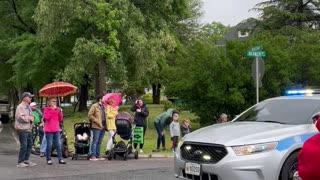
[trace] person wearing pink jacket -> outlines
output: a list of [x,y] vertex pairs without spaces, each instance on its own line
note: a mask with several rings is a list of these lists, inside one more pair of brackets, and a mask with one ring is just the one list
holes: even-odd
[[47,141],[46,155],[47,163],[48,165],[52,165],[51,155],[52,147],[53,142],[54,142],[56,147],[59,164],[66,164],[66,163],[62,158],[62,152],[60,139],[60,135],[61,131],[60,124],[62,122],[63,118],[62,112],[60,108],[58,107],[57,106],[57,102],[56,98],[50,98],[48,104],[48,108],[47,106],[44,110],[45,128],[44,127],[45,134]]

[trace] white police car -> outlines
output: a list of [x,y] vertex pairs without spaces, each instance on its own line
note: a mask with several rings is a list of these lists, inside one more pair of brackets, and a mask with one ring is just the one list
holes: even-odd
[[[306,140],[318,132],[314,125],[313,117],[320,113],[320,96],[285,96],[265,100],[253,106],[228,123],[218,124],[203,128],[189,134],[183,138],[175,154],[175,176],[183,179],[202,180],[294,180],[299,179],[297,171],[297,155],[303,144]],[[289,92],[289,94],[300,93],[298,92]]]

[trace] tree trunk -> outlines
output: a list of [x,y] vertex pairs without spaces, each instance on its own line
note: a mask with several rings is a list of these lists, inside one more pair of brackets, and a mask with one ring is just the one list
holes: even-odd
[[88,84],[89,79],[87,75],[85,75],[84,79],[84,83],[81,84],[80,91],[79,103],[79,107],[78,111],[81,112],[85,110],[87,110],[87,106],[88,94],[88,86],[89,82]]
[[152,84],[153,99],[153,104],[160,104],[160,95],[161,91],[160,87],[161,89],[161,84]]
[[102,60],[102,61],[99,62],[96,68],[96,72],[95,76],[96,86],[95,92],[96,98],[98,95],[102,95],[106,94],[106,85],[105,87],[106,81],[105,82],[106,72],[106,62]]

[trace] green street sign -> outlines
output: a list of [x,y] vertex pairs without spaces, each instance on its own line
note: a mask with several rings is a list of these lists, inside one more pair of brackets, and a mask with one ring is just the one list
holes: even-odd
[[251,51],[262,51],[263,50],[263,46],[256,46],[252,48]]
[[247,57],[266,57],[266,52],[264,51],[247,51]]
[[133,135],[134,133],[133,142],[136,143],[143,144],[143,127],[135,127],[134,131]]

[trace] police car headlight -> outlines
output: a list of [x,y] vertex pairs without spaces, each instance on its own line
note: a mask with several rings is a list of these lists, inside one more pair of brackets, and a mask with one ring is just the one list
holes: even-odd
[[254,144],[250,145],[238,146],[233,146],[232,148],[234,151],[236,155],[240,156],[245,155],[249,155],[259,153],[270,151],[274,150],[276,147],[278,143],[279,142],[269,142],[271,143]]

